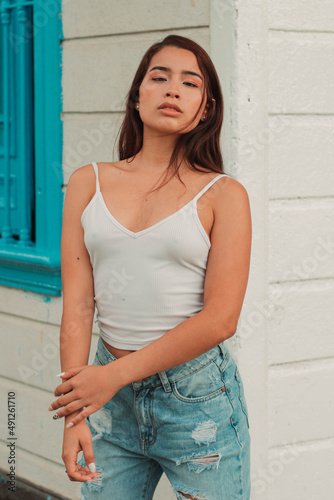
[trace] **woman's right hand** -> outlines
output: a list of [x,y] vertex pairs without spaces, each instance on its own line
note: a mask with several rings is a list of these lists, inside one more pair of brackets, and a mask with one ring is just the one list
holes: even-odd
[[63,440],[62,458],[64,462],[68,476],[71,481],[77,481],[84,482],[89,481],[99,476],[99,472],[91,472],[88,467],[82,467],[77,462],[79,452],[83,451],[84,458],[87,465],[94,464],[93,468],[95,468],[95,461],[93,452],[92,437],[91,432],[85,419],[75,426],[66,429],[66,420],[67,420],[74,415],[66,416]]

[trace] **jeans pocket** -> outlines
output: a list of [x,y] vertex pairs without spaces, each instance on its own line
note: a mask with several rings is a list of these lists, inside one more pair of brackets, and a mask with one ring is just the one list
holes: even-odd
[[239,398],[241,405],[242,410],[246,416],[248,428],[249,428],[249,420],[248,409],[246,400],[244,392],[244,388],[242,380],[238,367],[236,367],[235,376],[238,385],[239,391]]
[[226,391],[224,382],[222,378],[221,373],[214,361],[211,361],[210,363],[186,376],[172,383],[172,390],[175,397],[181,401],[189,403],[196,403],[210,400],[220,396],[226,397],[225,392]]

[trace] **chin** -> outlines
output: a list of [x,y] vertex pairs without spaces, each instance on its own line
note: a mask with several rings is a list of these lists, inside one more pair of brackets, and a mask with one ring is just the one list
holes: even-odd
[[181,133],[180,128],[182,127],[178,124],[174,124],[160,123],[162,124],[149,125],[145,125],[152,131],[157,133],[168,134],[179,134]]

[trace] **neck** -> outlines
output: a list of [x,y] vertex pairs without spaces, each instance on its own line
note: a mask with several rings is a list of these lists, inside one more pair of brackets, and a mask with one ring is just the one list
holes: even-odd
[[[132,165],[143,173],[155,174],[162,174],[167,168],[177,140],[178,135],[176,134],[155,135],[154,133],[147,131],[144,126],[143,145],[141,150],[137,153]],[[184,161],[179,170],[184,169]]]

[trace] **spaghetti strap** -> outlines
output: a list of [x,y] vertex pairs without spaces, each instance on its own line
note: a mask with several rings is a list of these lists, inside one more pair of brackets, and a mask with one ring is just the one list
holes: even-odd
[[100,190],[100,188],[98,176],[98,167],[96,162],[92,162],[93,167],[96,175],[96,192],[99,192]]
[[212,185],[219,179],[224,176],[227,176],[227,174],[220,174],[211,180],[195,197],[194,200],[195,204],[197,201],[211,186]]

